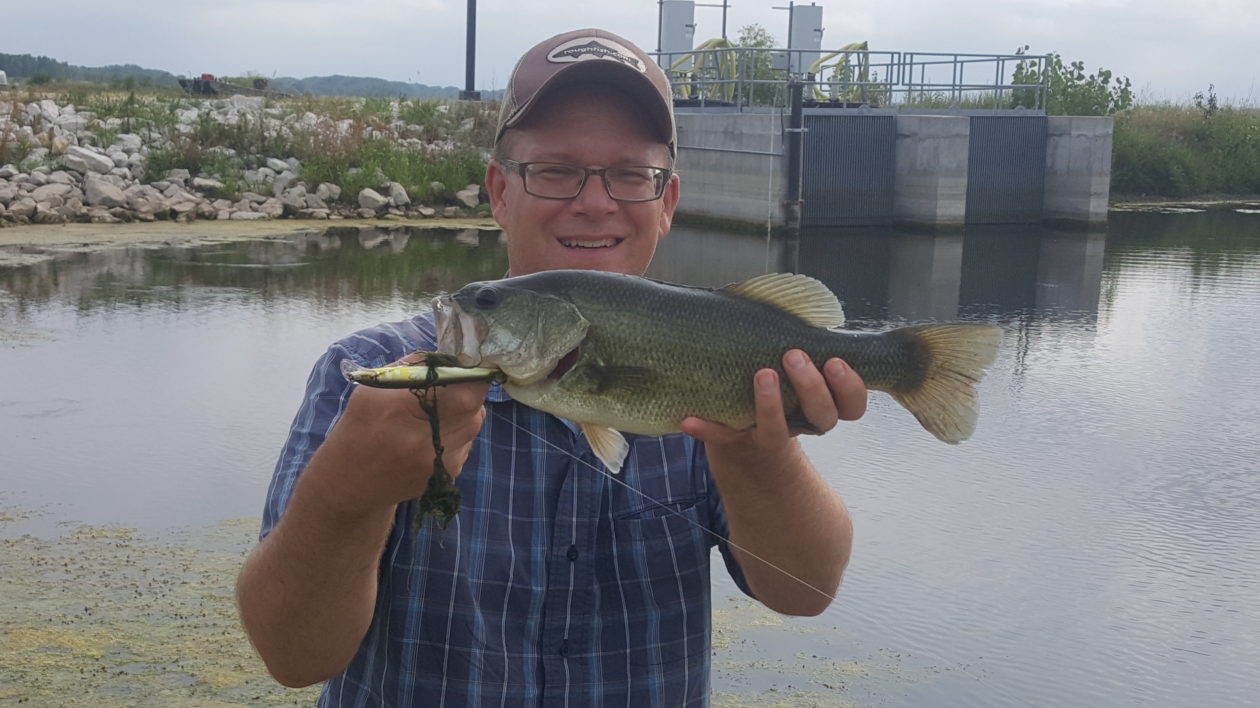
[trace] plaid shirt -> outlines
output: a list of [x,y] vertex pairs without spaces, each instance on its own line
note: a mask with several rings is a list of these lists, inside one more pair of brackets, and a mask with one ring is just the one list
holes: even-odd
[[[367,635],[346,671],[325,684],[320,706],[707,706],[710,660],[710,548],[718,544],[738,585],[747,588],[727,548],[697,526],[727,538],[728,529],[702,446],[688,436],[628,437],[632,447],[620,479],[645,497],[609,480],[584,438],[572,423],[516,403],[495,385],[487,397],[488,416],[458,480],[463,507],[443,534],[427,519],[419,534],[411,529],[416,503],[401,504],[382,559],[376,610]],[[338,370],[346,357],[364,366],[383,366],[416,349],[433,350],[435,342],[430,314],[407,321],[376,326],[334,343],[315,366],[269,489],[261,536],[268,534],[284,510],[300,473],[343,410],[351,389]]]

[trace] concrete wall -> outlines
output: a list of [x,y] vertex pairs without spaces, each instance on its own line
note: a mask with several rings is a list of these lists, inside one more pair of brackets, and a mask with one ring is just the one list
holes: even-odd
[[1048,120],[1048,132],[1044,207],[1043,218],[1052,221],[1087,223],[1101,223],[1106,221],[1108,207],[1114,120],[1109,117],[1050,116]]
[[894,218],[897,222],[942,228],[963,228],[966,216],[970,123],[966,116],[898,115],[897,119]]
[[[678,216],[749,225],[782,227],[786,223],[782,117],[768,112],[678,113],[679,138],[678,170],[683,184]],[[976,177],[970,174],[971,117],[963,115],[896,114],[895,169],[892,221],[938,229],[962,228],[967,221],[967,190]],[[1040,217],[1047,221],[1092,224],[1105,222],[1108,208],[1113,120],[1105,117],[1048,117],[1044,178],[1044,202]],[[837,111],[828,120],[844,120],[848,117]],[[809,192],[810,172],[805,171],[805,192]],[[870,224],[888,223],[875,215]],[[1028,220],[1023,211],[1018,221]],[[811,137],[806,133],[806,151]],[[1008,150],[1024,149],[1017,144]],[[1034,203],[1032,219],[1037,220]]]
[[785,187],[780,117],[769,113],[718,113],[692,114],[678,112],[678,148],[677,168],[681,181],[681,196],[677,211],[680,216],[763,225],[769,220],[777,226],[783,224]]

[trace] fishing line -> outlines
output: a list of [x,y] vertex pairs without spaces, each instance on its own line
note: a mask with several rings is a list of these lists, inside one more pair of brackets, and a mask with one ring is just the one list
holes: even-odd
[[594,465],[552,442],[547,440],[497,411],[492,411],[497,417],[549,447],[568,456],[577,462],[599,472],[612,481],[617,483],[651,503],[731,547],[756,560],[832,601],[836,600],[835,596],[794,575],[788,571],[698,523],[668,506],[662,503],[611,474],[601,466]]

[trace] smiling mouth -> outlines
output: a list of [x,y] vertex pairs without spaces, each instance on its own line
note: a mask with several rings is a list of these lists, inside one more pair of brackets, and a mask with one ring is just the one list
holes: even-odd
[[593,249],[610,248],[618,245],[622,240],[618,238],[606,238],[595,240],[567,239],[560,239],[559,242],[567,248],[578,249]]

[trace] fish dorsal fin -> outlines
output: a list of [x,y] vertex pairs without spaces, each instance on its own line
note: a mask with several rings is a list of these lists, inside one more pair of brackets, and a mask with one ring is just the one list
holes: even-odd
[[800,318],[812,326],[824,328],[834,328],[844,324],[844,314],[840,303],[836,297],[823,283],[807,275],[786,273],[772,273],[755,277],[743,282],[725,286],[721,290],[771,305]]
[[629,444],[620,432],[611,428],[587,423],[579,423],[579,426],[596,456],[604,463],[613,474],[619,473],[629,449]]

